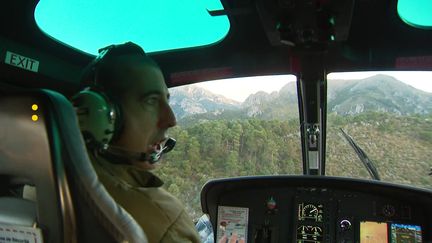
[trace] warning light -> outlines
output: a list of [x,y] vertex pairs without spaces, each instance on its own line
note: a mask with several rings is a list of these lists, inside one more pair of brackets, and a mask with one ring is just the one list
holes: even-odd
[[31,117],[33,121],[36,121],[40,118],[36,115],[32,115],[32,117]]
[[38,109],[38,105],[37,104],[33,104],[32,106],[32,110],[35,111],[39,110]]

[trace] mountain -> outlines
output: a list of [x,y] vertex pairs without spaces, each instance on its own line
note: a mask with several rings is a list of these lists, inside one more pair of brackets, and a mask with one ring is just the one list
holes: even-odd
[[[432,114],[432,94],[414,88],[390,76],[384,75],[376,75],[365,79],[357,80],[331,80],[328,85],[328,111],[333,112],[339,115],[352,115],[372,111],[393,113],[399,115],[426,114]],[[263,92],[259,92],[248,97],[241,107],[246,110],[247,116],[252,117],[266,119],[288,119],[298,117],[297,90],[295,81],[284,86],[280,91],[269,94]]]
[[182,118],[178,119],[180,125],[194,124],[198,122],[221,119],[226,120],[232,120],[253,118],[267,120],[274,120],[272,119],[280,120],[298,117],[296,86],[295,81],[287,84],[277,92],[268,93],[261,91],[251,95],[242,103],[236,107],[231,106],[230,108],[222,109],[213,112],[199,113],[197,112],[193,114],[183,115]]
[[182,86],[170,89],[170,104],[177,118],[180,119],[190,115],[208,113],[215,114],[219,114],[225,110],[239,109],[240,103],[236,101],[232,100],[220,95],[217,95],[209,91],[194,85],[189,85],[187,86]]
[[[284,120],[298,117],[298,100],[296,82],[290,82],[277,91],[268,93],[261,91],[251,95],[241,104],[197,87],[182,87],[177,90],[171,90],[172,96],[171,101],[175,112],[179,120],[184,123],[190,123],[194,121],[203,121],[221,119],[240,119],[253,118],[267,120]],[[386,112],[400,115],[423,114],[432,114],[432,94],[414,88],[390,76],[384,75],[377,75],[365,79],[357,80],[330,80],[328,86],[328,112],[340,115],[353,115],[371,111]]]
[[416,89],[390,76],[384,75],[376,75],[365,79],[345,81],[346,80],[333,80],[328,86],[328,111],[341,115],[352,115],[370,111],[387,112],[400,115],[423,114],[432,114],[432,94]]
[[277,92],[273,92],[270,94],[261,91],[251,95],[242,103],[242,109],[247,117],[252,117],[260,119],[279,119],[288,119],[298,117],[297,93],[296,82],[290,82],[284,86]]

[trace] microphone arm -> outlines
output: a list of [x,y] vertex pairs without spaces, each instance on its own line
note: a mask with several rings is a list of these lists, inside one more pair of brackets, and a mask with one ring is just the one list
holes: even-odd
[[107,144],[102,147],[101,152],[104,153],[110,153],[117,156],[124,157],[125,157],[129,159],[141,161],[146,161],[150,163],[151,164],[153,164],[159,161],[163,154],[167,153],[173,149],[176,143],[176,140],[172,138],[167,138],[165,141],[160,144],[159,149],[149,154],[142,152],[129,151],[119,147],[112,146]]
[[160,150],[152,152],[150,155],[149,163],[153,164],[160,160],[160,159],[162,155],[163,154],[167,153],[173,149],[176,143],[176,140],[172,138],[168,138],[164,143]]

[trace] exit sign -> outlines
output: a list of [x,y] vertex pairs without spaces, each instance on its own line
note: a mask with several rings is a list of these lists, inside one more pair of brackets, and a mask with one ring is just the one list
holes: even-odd
[[21,55],[8,51],[6,53],[5,63],[14,66],[27,70],[34,72],[38,72],[39,65],[39,61]]

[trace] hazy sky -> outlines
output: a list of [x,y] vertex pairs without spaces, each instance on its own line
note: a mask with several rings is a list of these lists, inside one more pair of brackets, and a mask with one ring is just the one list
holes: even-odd
[[296,77],[293,75],[279,75],[275,76],[264,76],[254,77],[240,78],[212,81],[199,83],[195,84],[200,87],[204,88],[214,93],[222,95],[226,97],[237,101],[242,102],[251,94],[255,93],[259,91],[264,91],[268,93],[275,91],[279,91],[283,86],[289,82],[295,81]]
[[[277,76],[266,76],[242,78],[223,80],[205,82],[196,84],[197,86],[202,87],[214,93],[219,94],[237,101],[242,102],[250,95],[259,91],[264,91],[268,93],[275,91],[279,91],[286,83],[296,81],[296,77],[292,75],[279,75]],[[331,79],[362,79],[379,74],[384,74],[395,77],[395,78],[416,88],[427,92],[432,93],[432,72],[352,72],[350,73],[333,73],[328,75],[329,85],[331,85]]]

